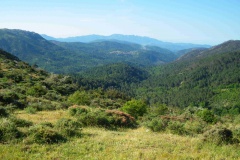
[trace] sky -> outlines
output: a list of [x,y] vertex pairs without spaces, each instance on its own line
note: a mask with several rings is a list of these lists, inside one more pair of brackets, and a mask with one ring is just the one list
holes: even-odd
[[19,29],[25,30],[60,38],[93,34],[102,35],[120,34],[144,36],[155,38],[161,41],[206,44],[215,45],[231,39],[236,40],[240,40],[240,0],[0,0],[0,28]]

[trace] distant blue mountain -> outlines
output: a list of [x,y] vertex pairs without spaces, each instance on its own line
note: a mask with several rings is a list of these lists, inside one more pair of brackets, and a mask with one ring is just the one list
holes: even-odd
[[143,45],[151,45],[161,47],[161,48],[165,48],[172,51],[177,52],[177,51],[192,48],[209,48],[212,46],[208,45],[197,44],[187,43],[175,43],[159,41],[159,40],[152,38],[140,36],[130,35],[113,34],[113,35],[108,36],[94,35],[78,36],[74,37],[62,38],[56,38],[45,35],[42,35],[42,37],[48,40],[54,40],[62,42],[82,42],[87,43],[95,41],[107,41],[105,40],[112,41],[123,41],[140,44]]

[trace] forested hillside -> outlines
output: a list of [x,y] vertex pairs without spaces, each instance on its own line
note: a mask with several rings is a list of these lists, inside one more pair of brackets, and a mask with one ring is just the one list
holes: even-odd
[[77,85],[73,83],[69,76],[64,76],[52,74],[47,73],[47,72],[21,61],[16,57],[2,50],[0,50],[0,86],[0,105],[9,107],[15,109],[23,109],[27,107],[31,110],[44,110],[42,109],[53,110],[59,108],[63,108],[67,107],[66,102],[67,98],[66,96],[72,93],[77,89]]
[[239,41],[231,41],[209,49],[210,50],[198,50],[192,51],[181,58],[177,61],[167,65],[152,68],[152,76],[141,84],[141,87],[137,88],[137,94],[139,97],[146,96],[150,103],[154,103],[159,102],[174,106],[185,107],[190,105],[195,106],[230,109],[233,107],[239,107],[240,85],[239,87],[240,77],[240,55],[239,48],[233,47],[240,43]]
[[[89,89],[100,88],[98,87],[105,89],[110,88],[114,88],[120,90],[124,90],[128,88],[131,84],[137,84],[148,78],[149,74],[146,70],[130,64],[120,63],[116,63],[118,64],[112,64],[94,68],[72,75],[78,84],[83,87]],[[127,92],[130,93],[131,91]]]
[[173,53],[167,49],[163,49],[159,47],[147,46],[144,47],[138,44],[134,44],[129,42],[125,42],[107,41],[88,43],[66,43],[46,40],[36,33],[20,30],[0,29],[0,48],[1,48],[13,54],[23,60],[33,65],[34,64],[45,70],[56,73],[62,73],[67,74],[79,72],[93,67],[122,62],[131,63],[141,66],[150,66],[162,64],[170,62],[176,59],[178,57]]
[[[85,67],[81,64],[83,63],[82,56],[79,54],[77,55],[64,49],[64,48],[58,46],[46,40],[39,35],[33,32],[29,32],[21,30],[0,29],[0,48],[6,51],[11,53],[16,56],[22,60],[27,62],[33,65],[37,65],[43,69],[49,71],[57,73],[67,73],[81,70],[81,69]],[[64,68],[59,68],[60,66],[64,66]],[[91,60],[88,61],[91,63]],[[71,65],[74,64],[74,66]]]

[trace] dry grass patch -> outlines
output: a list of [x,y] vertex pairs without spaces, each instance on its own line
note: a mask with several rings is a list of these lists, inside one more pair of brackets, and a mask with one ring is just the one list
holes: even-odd
[[16,112],[16,116],[19,118],[24,119],[30,121],[31,121],[36,124],[47,122],[54,123],[58,121],[59,119],[64,118],[71,118],[68,115],[67,111],[63,110],[56,110],[52,111],[41,111],[37,112],[34,114],[30,114],[25,112],[27,111],[20,111]]
[[79,138],[75,138],[66,143],[50,145],[37,145],[35,144],[26,146],[24,143],[16,145],[0,145],[0,152],[1,150],[0,158],[7,159],[10,157],[13,159],[57,159],[61,160],[68,159],[78,159],[89,160],[93,159],[104,160],[137,160],[141,159],[145,160],[172,159],[209,159],[240,159],[240,151],[239,146],[217,146],[213,144],[204,143],[198,138],[186,137],[164,133],[154,133],[149,131],[144,128],[121,130],[123,131],[111,131],[99,128],[84,128],[82,132],[84,137]]
[[[145,160],[172,159],[214,159],[218,160],[223,159],[240,159],[240,145],[226,145],[218,146],[212,143],[206,143],[202,141],[201,136],[197,137],[180,136],[166,133],[159,133],[153,132],[143,127],[135,129],[121,129],[117,131],[109,130],[103,128],[87,127],[82,129],[82,137],[74,137],[65,143],[46,145],[48,144],[28,144],[24,142],[17,144],[0,144],[0,159],[32,159],[36,160],[49,159],[56,159],[60,160],[71,159],[75,160],[76,159],[89,160],[93,159],[104,160],[137,160],[141,159]],[[67,111],[61,110],[55,111],[41,111],[34,114],[28,114],[24,111],[20,111],[16,113],[16,117],[31,121],[37,124],[47,122],[56,123],[56,121],[62,118],[70,118]]]

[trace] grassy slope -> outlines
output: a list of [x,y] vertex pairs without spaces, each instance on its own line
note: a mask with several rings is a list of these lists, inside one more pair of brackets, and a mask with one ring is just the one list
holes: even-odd
[[[83,136],[80,138],[75,138],[65,143],[50,145],[27,144],[25,141],[17,144],[0,144],[0,159],[57,159],[55,160],[65,159],[117,159],[115,160],[124,159],[200,159],[240,159],[240,150],[239,146],[229,145],[218,146],[211,144],[201,142],[201,137],[191,137],[174,135],[166,133],[154,133],[144,128],[133,129],[117,131],[112,131],[99,128],[83,128]],[[56,111],[43,111],[33,115],[23,112],[25,111],[17,112],[18,117],[31,120],[35,123],[39,123],[48,121],[53,123],[58,119],[65,117],[69,118],[66,111],[60,110]]]

